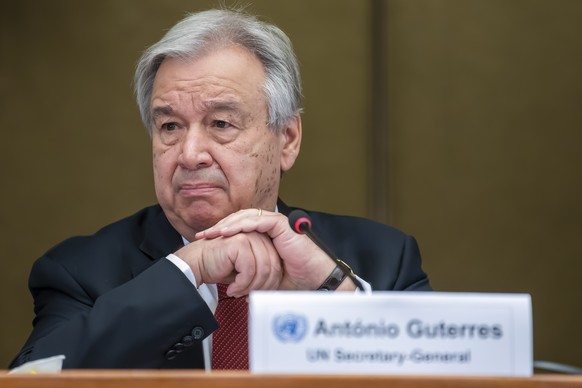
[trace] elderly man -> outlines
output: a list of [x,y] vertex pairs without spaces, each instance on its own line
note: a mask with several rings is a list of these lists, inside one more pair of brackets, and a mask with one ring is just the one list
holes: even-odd
[[[51,249],[34,264],[29,283],[35,304],[34,330],[11,366],[59,354],[65,355],[64,368],[245,368],[249,363],[236,347],[242,345],[223,340],[231,326],[245,332],[245,297],[253,290],[341,290],[354,292],[361,281],[367,290],[430,290],[428,280],[422,269],[416,240],[392,228],[363,219],[310,212],[317,235],[351,267],[339,265],[306,236],[292,231],[286,215],[292,210],[277,198],[282,174],[293,166],[300,149],[302,130],[300,115],[301,86],[297,62],[287,36],[277,28],[242,13],[225,10],[213,10],[187,16],[142,55],[135,76],[136,93],[142,119],[152,138],[155,192],[160,203],[104,228],[92,236],[71,238]],[[229,362],[213,356],[221,348]],[[236,308],[242,312],[240,317],[228,317]],[[246,347],[244,334],[235,336]]]

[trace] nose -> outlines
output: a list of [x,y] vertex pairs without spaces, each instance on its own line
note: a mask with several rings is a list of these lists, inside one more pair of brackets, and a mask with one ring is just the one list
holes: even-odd
[[187,131],[181,142],[181,148],[178,160],[179,165],[188,170],[195,170],[201,168],[212,166],[213,160],[211,153],[210,154],[211,140],[207,133],[203,128],[191,127]]

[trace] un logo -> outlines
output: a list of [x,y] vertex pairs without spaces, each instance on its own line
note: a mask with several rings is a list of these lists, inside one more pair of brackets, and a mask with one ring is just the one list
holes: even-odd
[[307,320],[304,316],[288,313],[290,314],[278,315],[274,317],[273,324],[274,335],[282,342],[298,342],[304,338],[307,332]]

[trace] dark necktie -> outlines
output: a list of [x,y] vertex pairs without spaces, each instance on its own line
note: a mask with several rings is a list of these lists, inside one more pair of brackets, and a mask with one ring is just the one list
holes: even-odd
[[248,347],[248,305],[244,297],[239,298],[227,297],[226,292],[227,284],[217,284],[218,292],[218,304],[216,309],[215,316],[220,326],[213,334],[212,345],[212,369],[249,370]]

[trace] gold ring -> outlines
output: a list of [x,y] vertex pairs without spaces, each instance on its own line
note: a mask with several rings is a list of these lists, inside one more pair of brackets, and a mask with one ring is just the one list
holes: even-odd
[[258,216],[260,217],[262,214],[262,209],[260,208],[258,208]]

